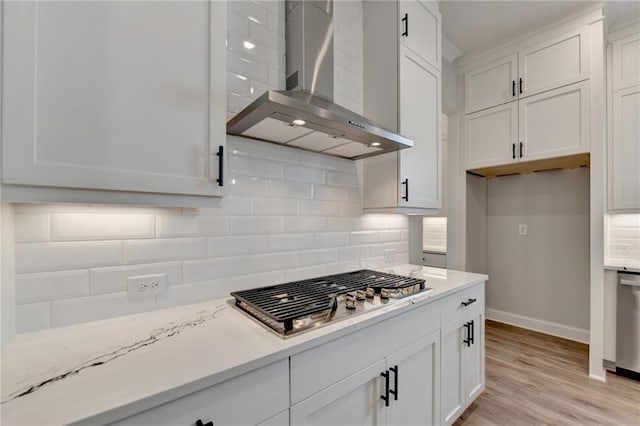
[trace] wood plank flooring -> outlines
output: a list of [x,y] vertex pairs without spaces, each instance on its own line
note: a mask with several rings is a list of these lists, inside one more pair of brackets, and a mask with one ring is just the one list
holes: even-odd
[[543,424],[566,425],[627,425],[640,426],[640,382],[607,373],[607,383],[602,383],[588,378],[588,346],[583,344],[487,320],[486,327],[486,389],[456,422],[455,426],[494,425],[536,425]]

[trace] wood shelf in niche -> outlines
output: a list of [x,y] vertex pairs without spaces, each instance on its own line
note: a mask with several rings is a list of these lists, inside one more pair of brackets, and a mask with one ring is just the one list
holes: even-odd
[[561,169],[573,169],[581,167],[590,167],[590,153],[583,153],[573,155],[525,162],[516,163],[468,170],[468,172],[479,176],[490,178],[516,174],[525,174],[534,172]]

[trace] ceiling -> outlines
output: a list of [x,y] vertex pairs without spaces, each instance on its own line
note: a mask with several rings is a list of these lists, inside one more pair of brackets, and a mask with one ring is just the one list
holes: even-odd
[[[442,0],[440,4],[440,11],[442,15],[442,30],[445,37],[464,54],[474,52],[509,39],[523,33],[530,28],[548,23],[565,15],[569,15],[594,3],[589,1],[466,1]],[[612,17],[628,16],[629,12],[635,12],[639,11],[640,2],[636,1],[606,1],[604,10],[610,10]]]

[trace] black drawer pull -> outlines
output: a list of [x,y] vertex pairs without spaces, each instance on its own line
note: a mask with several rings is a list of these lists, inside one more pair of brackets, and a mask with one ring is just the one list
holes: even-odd
[[202,423],[204,422],[200,419],[198,419],[195,424],[197,426],[212,426],[214,425],[212,421],[206,422],[208,423]]
[[470,323],[470,337],[469,335],[470,344],[474,344],[474,340],[475,330],[474,325],[474,321],[473,319]]
[[223,169],[224,161],[224,146],[220,145],[218,151],[216,155],[218,156],[218,177],[215,182],[218,182],[218,186],[222,187],[224,184],[224,179],[223,175],[224,175]]
[[515,80],[512,80],[512,96],[516,96],[516,84]]
[[407,37],[408,35],[408,13],[405,13],[403,18],[401,20],[404,24],[404,30],[402,34],[400,35]]
[[472,323],[468,322],[464,324],[466,335],[465,340],[464,338],[463,343],[467,345],[468,348],[470,346],[472,342],[471,333],[471,324]]
[[402,180],[402,185],[406,186],[405,187],[405,195],[401,197],[401,199],[408,202],[409,200],[409,189],[408,178],[403,181]]
[[385,402],[385,406],[388,407],[389,405],[389,395],[390,391],[389,382],[389,374],[388,370],[386,371],[381,373],[381,376],[385,378],[385,394],[381,395],[381,399]]
[[466,300],[468,301],[464,301],[461,303],[463,307],[464,305],[465,307],[470,305],[477,301],[477,299],[475,298],[470,298]]
[[394,389],[389,391],[393,396],[394,394],[394,400],[398,401],[398,367],[397,365],[395,366],[390,368],[389,370],[394,373]]
[[519,91],[521,95],[523,92],[523,79],[521,78],[519,78]]
[[523,142],[520,142],[519,145],[519,155],[521,159],[523,156]]
[[516,145],[514,142],[512,145],[512,158],[515,159],[516,157]]

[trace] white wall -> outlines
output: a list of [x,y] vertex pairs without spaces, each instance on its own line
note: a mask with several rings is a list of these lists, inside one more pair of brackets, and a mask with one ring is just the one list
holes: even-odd
[[[227,296],[229,291],[367,267],[384,266],[384,250],[395,249],[395,263],[406,263],[408,259],[408,219],[401,215],[362,215],[360,182],[355,162],[242,138],[228,137],[229,192],[218,208],[196,209],[158,209],[111,206],[73,205],[34,205],[20,204],[15,206],[16,296],[16,326],[19,333],[107,318]],[[248,2],[230,1],[228,5],[228,117],[240,110],[269,87],[279,89],[284,86],[284,2]],[[342,84],[355,88],[335,101],[361,111],[362,57],[348,52],[363,51],[358,46],[362,25],[362,3],[335,2],[336,42],[336,70]],[[170,286],[167,294],[149,300],[133,301],[126,296],[127,276],[167,272]],[[256,47],[250,50],[243,49],[243,40],[250,40]]]
[[[487,316],[512,322],[523,321],[532,328],[578,340],[587,341],[589,324],[589,234],[589,170],[585,168],[564,171],[560,170],[523,175],[508,176],[487,180],[487,272],[490,277],[487,286]],[[519,224],[526,224],[528,229],[526,236],[519,235]]]

